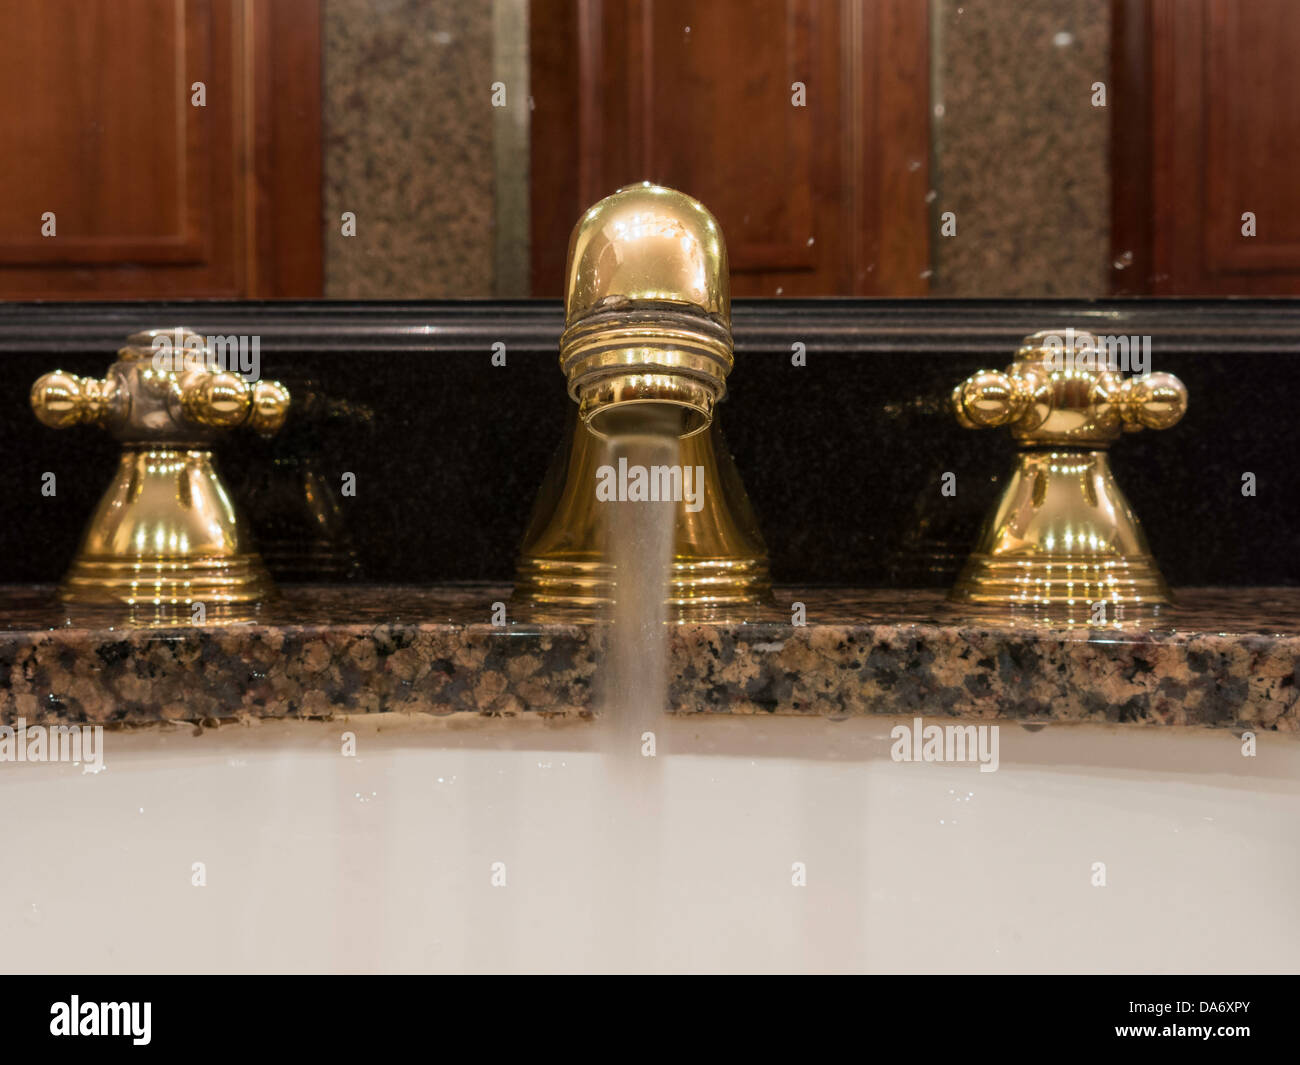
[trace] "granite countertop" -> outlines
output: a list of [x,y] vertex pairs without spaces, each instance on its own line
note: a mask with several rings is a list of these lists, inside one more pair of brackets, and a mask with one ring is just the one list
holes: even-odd
[[[1300,588],[1184,589],[1176,609],[1146,628],[1060,629],[972,619],[946,604],[940,591],[785,589],[749,617],[681,622],[672,628],[670,699],[674,712],[843,717],[867,714],[900,714],[1030,722],[1108,722],[1300,731]],[[434,587],[291,586],[249,618],[211,618],[203,625],[149,625],[97,612],[67,613],[47,586],[0,586],[0,723],[132,723],[330,716],[391,711],[503,717],[589,718],[598,707],[599,666],[607,633],[602,626],[574,619],[518,616],[505,586]],[[805,603],[807,625],[791,625],[791,603]],[[505,625],[492,625],[493,603],[508,603]]]

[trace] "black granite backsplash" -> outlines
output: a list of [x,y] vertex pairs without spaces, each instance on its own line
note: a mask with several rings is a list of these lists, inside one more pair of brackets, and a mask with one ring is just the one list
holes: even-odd
[[[976,368],[1006,366],[1021,334],[1070,324],[1107,333],[1153,335],[1154,369],[1173,371],[1185,381],[1191,398],[1185,420],[1170,431],[1133,434],[1115,445],[1112,462],[1168,579],[1174,585],[1283,585],[1300,583],[1300,478],[1295,413],[1300,387],[1300,301],[751,301],[736,307],[737,361],[719,417],[763,528],[777,582],[861,586],[938,586],[949,582],[1013,458],[1006,431],[964,432],[943,404],[951,388]],[[336,499],[339,527],[350,542],[353,563],[338,572],[380,582],[507,581],[541,477],[563,431],[569,402],[555,356],[562,315],[556,303],[477,304],[13,304],[1,306],[0,498],[5,501],[0,583],[50,581],[60,577],[112,469],[117,447],[104,432],[85,428],[56,432],[39,425],[28,408],[28,388],[47,369],[102,376],[123,336],[137,328],[184,324],[204,333],[260,335],[264,376],[284,378],[313,408],[276,441],[231,437],[218,452],[222,468],[261,536],[281,542],[294,534],[294,518],[275,496],[273,470],[289,484],[309,466],[323,485],[338,487],[344,473],[356,474],[356,497]],[[947,470],[957,474],[957,497],[942,497],[939,479]],[[41,495],[42,474],[57,475],[57,495]],[[491,347],[506,343],[506,367],[492,366]],[[806,344],[807,365],[791,366],[794,343]],[[1258,494],[1242,496],[1242,476],[1253,472]],[[282,579],[299,575],[277,563]]]

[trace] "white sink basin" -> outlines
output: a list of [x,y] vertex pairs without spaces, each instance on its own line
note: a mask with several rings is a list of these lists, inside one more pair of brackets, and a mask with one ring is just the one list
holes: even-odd
[[[102,772],[67,764],[1,764],[0,956],[5,970],[47,972],[650,970],[1231,972],[1294,971],[1300,958],[1300,741],[1263,732],[1257,758],[1242,757],[1240,739],[1227,732],[1054,726],[1032,733],[1013,723],[1000,728],[1000,768],[892,762],[889,733],[896,720],[663,719],[655,759],[612,759],[593,725],[416,720],[386,716],[325,723],[301,722],[107,734]],[[340,736],[356,733],[357,756],[342,756]],[[793,886],[795,863],[805,863],[807,886]],[[204,863],[206,886],[193,886],[195,862]],[[1106,887],[1092,885],[1103,862]]]

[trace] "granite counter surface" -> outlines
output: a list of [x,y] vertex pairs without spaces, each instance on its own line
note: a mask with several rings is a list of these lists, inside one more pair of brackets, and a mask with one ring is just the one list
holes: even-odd
[[[672,626],[669,701],[674,712],[840,717],[868,714],[903,714],[985,720],[1183,725],[1300,732],[1300,588],[1183,589],[1178,607],[1147,628],[1045,628],[966,617],[946,604],[938,591],[820,589],[778,589],[774,603],[744,619],[698,620]],[[521,616],[504,586],[413,587],[286,586],[277,600],[247,618],[212,618],[203,624],[149,625],[105,613],[67,613],[48,586],[0,586],[0,723],[144,723],[167,720],[206,723],[253,718],[318,718],[385,711],[506,717],[590,718],[598,710],[605,628],[584,621]],[[791,624],[793,603],[805,604],[806,625]],[[505,624],[493,625],[494,603],[506,603]]]

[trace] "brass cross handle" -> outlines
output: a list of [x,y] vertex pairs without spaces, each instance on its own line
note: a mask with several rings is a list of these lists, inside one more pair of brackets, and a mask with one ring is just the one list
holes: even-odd
[[955,388],[950,399],[957,421],[967,428],[1010,427],[1016,440],[1023,445],[1050,445],[1091,448],[1107,446],[1123,432],[1170,428],[1181,419],[1187,408],[1187,389],[1175,375],[1162,372],[1126,377],[1111,367],[1116,350],[1087,333],[1070,333],[1068,343],[1061,343],[1061,334],[1043,332],[1027,337],[1007,371],[978,371]]
[[30,395],[31,406],[38,420],[50,428],[61,429],[80,424],[91,424],[107,428],[120,419],[126,405],[125,398],[118,393],[116,381],[84,378],[58,370],[40,376],[32,387]]
[[204,338],[184,328],[140,331],[129,338],[102,379],[81,377],[58,370],[41,376],[32,387],[29,400],[38,420],[54,429],[89,423],[110,430],[122,446],[116,473],[90,519],[75,558],[62,583],[61,596],[68,602],[167,612],[197,604],[219,608],[261,601],[273,588],[217,470],[211,446],[218,431],[242,425],[268,434],[283,425],[291,399],[280,382],[245,378],[257,376],[259,344],[249,337]]
[[85,378],[59,370],[43,375],[33,384],[29,398],[35,415],[45,426],[60,429],[83,423],[111,430],[124,442],[165,443],[208,439],[212,430],[243,426],[262,433],[273,433],[282,426],[290,405],[290,393],[280,382],[268,380],[247,381],[241,373],[222,367],[213,346],[192,331],[181,328],[145,331],[132,335],[104,379]]

